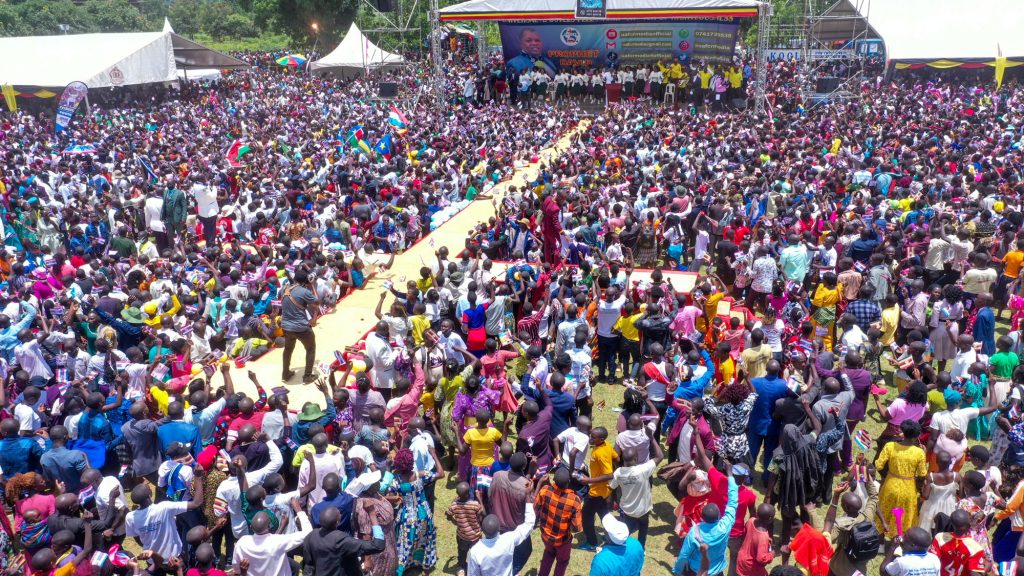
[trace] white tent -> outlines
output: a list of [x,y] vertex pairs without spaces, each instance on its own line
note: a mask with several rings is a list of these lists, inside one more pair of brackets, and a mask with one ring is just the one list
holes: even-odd
[[387,67],[400,65],[406,62],[402,56],[385,51],[374,44],[360,31],[354,21],[340,44],[331,52],[321,59],[310,63],[311,70],[324,70],[333,69],[345,73],[374,70]]
[[887,59],[896,63],[932,63],[939,67],[951,67],[958,63],[994,61],[1001,51],[1003,57],[1018,61],[1024,59],[1024,36],[1020,29],[1024,16],[1024,3],[1019,0],[845,0],[836,4],[825,19],[820,22],[816,31],[824,41],[847,40],[863,31],[863,21],[867,20],[868,36],[881,38],[885,46]]
[[0,62],[0,84],[48,87],[62,87],[73,81],[82,81],[92,88],[176,81],[178,69],[234,68],[249,66],[245,62],[212,50],[168,31],[156,32],[62,35],[0,38],[0,53],[9,55]]
[[[756,0],[606,0],[607,19],[656,19],[748,17],[756,16],[760,1]],[[439,9],[440,21],[479,20],[518,21],[538,21],[549,20],[562,21],[575,20],[576,0],[471,0]]]

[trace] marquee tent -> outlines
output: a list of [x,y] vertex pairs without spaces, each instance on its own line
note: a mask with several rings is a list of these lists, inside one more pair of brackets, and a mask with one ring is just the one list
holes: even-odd
[[1024,37],[1019,30],[1024,18],[1024,3],[1019,0],[842,0],[817,24],[816,35],[823,41],[830,42],[849,39],[863,33],[866,20],[867,36],[883,40],[887,58],[899,68],[930,66],[939,68],[996,66],[1001,52],[1005,66],[1024,65]]
[[92,88],[176,81],[178,69],[238,68],[249,66],[245,62],[213,50],[168,31],[159,32],[108,33],[0,38],[0,52],[9,55],[0,62],[0,84],[47,87],[62,87],[73,81],[82,81]]
[[[748,17],[756,16],[761,2],[754,0],[606,0],[608,20],[622,19],[633,20],[650,19]],[[440,21],[479,20],[524,21],[575,20],[576,0],[470,0],[439,10]]]
[[365,36],[353,22],[340,44],[331,52],[319,60],[312,62],[310,66],[312,70],[334,70],[345,74],[363,71],[374,70],[403,64],[405,60],[401,55],[393,54],[378,47]]

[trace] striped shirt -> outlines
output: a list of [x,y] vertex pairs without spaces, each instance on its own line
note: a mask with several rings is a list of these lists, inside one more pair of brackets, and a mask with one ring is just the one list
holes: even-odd
[[454,501],[449,507],[446,512],[446,516],[456,525],[457,531],[457,537],[465,541],[474,542],[478,541],[481,537],[481,520],[485,514],[482,506],[477,500],[469,500],[464,502],[458,501]]

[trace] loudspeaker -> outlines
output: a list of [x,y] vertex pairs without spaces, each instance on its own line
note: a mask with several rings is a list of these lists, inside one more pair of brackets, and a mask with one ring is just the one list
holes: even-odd
[[818,79],[817,78],[815,92],[818,93],[831,93],[836,91],[839,87],[840,83],[840,79],[836,77],[822,77]]
[[378,93],[380,98],[396,98],[398,95],[398,85],[394,82],[380,82],[378,85]]
[[381,12],[391,12],[396,10],[394,0],[372,0],[372,3],[377,10]]

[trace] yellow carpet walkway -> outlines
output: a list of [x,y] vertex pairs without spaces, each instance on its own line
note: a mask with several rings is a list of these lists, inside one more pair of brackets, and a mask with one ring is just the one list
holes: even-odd
[[[333,361],[335,351],[354,344],[373,327],[377,320],[374,314],[385,281],[390,280],[397,285],[399,278],[418,279],[421,266],[436,260],[435,251],[439,246],[448,246],[452,254],[456,253],[464,246],[467,233],[478,223],[485,221],[496,213],[491,199],[481,199],[473,202],[434,231],[429,236],[396,257],[390,270],[379,273],[367,283],[366,287],[344,298],[331,313],[320,318],[315,328],[317,362]],[[245,373],[251,369],[265,389],[281,386],[282,349],[275,349],[243,369],[232,366],[231,373],[236,389],[252,395],[255,391]],[[551,147],[545,149],[539,154],[541,161],[516,171],[512,177],[498,184],[490,193],[499,203],[510,185],[522,185],[524,175],[528,179],[536,178],[541,163],[548,164],[567,148],[579,129],[578,127],[565,134]],[[297,343],[289,367],[297,373],[286,385],[289,391],[289,406],[296,411],[308,400],[323,405],[324,399],[312,384],[304,385],[301,381],[305,353],[301,343]],[[221,384],[220,376],[215,374],[211,385],[216,388]],[[390,296],[383,309],[390,307]]]

